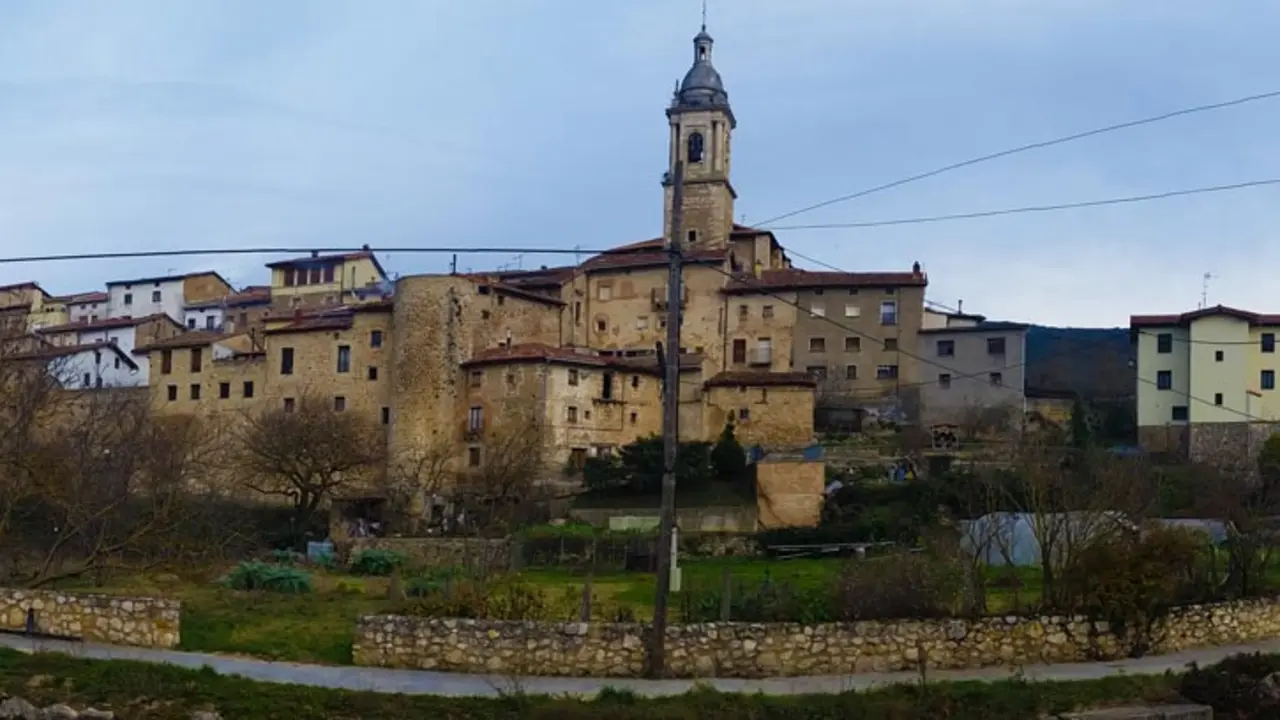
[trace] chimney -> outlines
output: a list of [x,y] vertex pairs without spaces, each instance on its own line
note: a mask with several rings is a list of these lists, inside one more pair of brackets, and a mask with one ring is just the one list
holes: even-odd
[[917,275],[921,273],[921,264],[917,261],[913,263],[912,270],[913,274],[917,274]]
[[961,299],[957,301],[957,313],[959,314],[963,314],[963,300]]

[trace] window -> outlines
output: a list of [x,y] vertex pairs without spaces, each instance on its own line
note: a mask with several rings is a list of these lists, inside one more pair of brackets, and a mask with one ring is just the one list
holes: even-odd
[[575,406],[568,406],[566,409],[566,421],[570,424],[576,424],[578,421],[578,408]]
[[825,317],[825,306],[821,304],[815,303],[811,305],[810,310],[811,315],[815,317]]
[[486,309],[481,311],[481,319],[486,320],[490,319],[491,315],[490,311]]
[[771,305],[764,305],[762,308],[762,318],[768,319],[774,317],[774,307]]
[[606,372],[602,374],[602,379],[601,398],[605,400],[609,400],[613,398],[614,373],[610,372]]
[[704,140],[703,135],[699,132],[693,132],[688,136],[687,143],[687,163],[701,163],[704,158]]
[[1261,370],[1260,385],[1262,390],[1275,390],[1275,370]]
[[950,357],[954,356],[955,345],[953,340],[944,340],[940,341],[937,341],[937,355],[940,357]]
[[244,381],[242,389],[242,396],[247,399],[254,397],[254,383],[251,381]]
[[845,304],[844,316],[850,318],[855,318],[860,317],[860,307],[855,304]]
[[156,290],[152,292],[151,297],[152,302],[157,302],[155,303],[161,302],[162,295],[160,290]]
[[876,377],[881,380],[888,380],[897,379],[899,374],[899,369],[897,365],[882,365],[877,366]]
[[383,330],[372,330],[370,334],[370,348],[381,348],[383,344]]
[[805,371],[818,380],[824,380],[827,375],[827,368],[824,366],[808,366]]
[[290,287],[295,285],[295,281],[294,272],[292,269],[285,269],[283,272],[283,283],[285,287]]
[[885,351],[896,352],[898,349],[898,340],[895,338],[887,338],[883,340],[883,348]]
[[346,398],[343,396],[334,396],[334,411],[339,412],[345,411],[346,407]]
[[641,381],[639,375],[633,375],[631,381],[631,387],[634,389],[639,388]]
[[350,346],[344,345],[339,345],[337,355],[337,373],[346,373],[350,372],[351,351]]
[[687,240],[688,244],[696,244],[697,240],[697,230],[689,230],[687,233]]
[[176,385],[167,385],[167,397],[168,401],[172,402],[177,400],[178,393],[178,389]]
[[1161,390],[1169,390],[1172,386],[1172,372],[1167,370],[1157,371],[1157,388]]
[[123,304],[129,307],[132,303],[133,298],[132,293],[125,293],[123,296]]
[[991,355],[1004,355],[1006,351],[1006,339],[1002,337],[998,338],[987,338],[987,352]]
[[389,424],[390,416],[390,408],[386,406],[381,407],[381,424],[385,425]]
[[750,417],[750,413],[748,408],[740,408],[738,411],[738,422],[744,422],[748,421]]
[[229,382],[220,382],[219,385],[219,399],[228,399],[231,394],[231,386]]
[[568,369],[568,384],[571,386],[577,386],[579,383],[579,370],[575,369]]
[[517,383],[517,375],[513,372],[508,372],[505,377],[506,383],[507,388],[509,392],[515,390]]
[[[603,319],[597,319],[596,324],[596,331],[599,333],[603,333],[607,331],[607,320]],[[666,327],[665,318],[661,323],[661,327]]]
[[1157,335],[1157,352],[1163,354],[1167,354],[1172,352],[1172,344],[1173,338],[1171,333],[1161,333]]
[[115,357],[113,363],[113,365],[115,369],[119,369],[121,366],[121,361],[119,357]]
[[294,366],[294,349],[291,347],[286,347],[281,349],[281,358],[280,373],[283,375],[292,375]]
[[323,269],[323,281],[327,283],[332,283],[335,279],[335,265],[326,265]]
[[83,376],[83,380],[82,387],[87,388],[92,384],[92,378],[91,374],[86,372]]
[[191,384],[189,388],[189,394],[191,400],[199,400],[201,396],[201,384]]
[[897,306],[896,301],[883,301],[880,306],[880,325],[891,326],[898,324]]
[[378,368],[375,366],[369,366],[367,369],[367,379],[371,381],[376,381],[378,378]]
[[993,372],[989,374],[989,378],[991,385],[996,386],[1003,386],[1003,378],[1001,372]]
[[321,268],[316,267],[310,269],[310,284],[320,284],[322,276]]
[[573,316],[573,320],[575,325],[580,323],[581,319],[581,311],[582,305],[580,301],[574,302]]
[[951,384],[951,375],[948,373],[943,373],[938,375],[938,384],[940,388],[945,389],[950,388]]
[[825,342],[825,338],[821,337],[817,337],[809,339],[809,352],[822,353],[826,351]]
[[629,418],[630,424],[635,425],[638,421],[638,413],[634,412],[631,412]]
[[1215,362],[1222,362],[1224,359],[1224,351],[1218,349],[1215,353]]
[[283,403],[283,407],[285,412],[293,412],[295,409],[295,399],[290,397],[291,398],[284,398]]
[[202,359],[203,357],[202,348],[191,348],[190,365],[190,371],[193,373],[199,373],[202,369]]
[[483,426],[483,408],[480,406],[470,406],[468,414],[468,428],[469,432],[477,432],[481,430]]
[[468,463],[470,467],[479,467],[481,463],[481,452],[479,447],[470,447],[468,450]]
[[861,346],[861,337],[846,337],[844,343],[844,348],[846,352],[860,352]]
[[206,329],[211,330],[216,329],[216,318],[213,314],[205,317],[206,323]]
[[857,369],[857,365],[846,365],[845,370],[845,379],[850,380],[856,380],[858,376]]
[[1188,421],[1188,406],[1172,406],[1171,419],[1174,421]]
[[103,378],[99,375],[95,380],[94,384],[95,388],[103,388]]
[[469,377],[470,379],[469,383],[471,388],[477,388],[482,386],[483,376],[483,371],[479,370],[475,370],[470,373]]
[[740,319],[745,319],[749,318],[749,306],[744,304],[738,306],[738,315]]
[[188,329],[196,329],[197,321],[195,317],[191,317],[187,319],[187,325]]
[[598,287],[598,300],[603,301],[611,300],[612,296],[612,289],[611,285],[601,284]]
[[732,343],[732,362],[737,364],[746,363],[747,347],[747,343],[745,339],[734,339]]
[[1215,393],[1214,398],[1214,402],[1215,406],[1219,406],[1223,405],[1223,393]]
[[161,374],[171,374],[172,370],[172,351],[167,349],[161,351]]
[[640,330],[644,330],[648,328],[648,320],[647,316],[638,316],[636,322],[636,329]]
[[1275,353],[1275,333],[1263,333],[1261,336],[1261,352],[1268,353]]

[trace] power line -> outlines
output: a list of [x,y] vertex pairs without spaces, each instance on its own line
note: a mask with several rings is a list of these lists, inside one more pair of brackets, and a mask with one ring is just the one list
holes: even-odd
[[[1220,341],[1200,340],[1189,338],[1183,338],[1171,333],[1166,333],[1171,337],[1171,342],[1187,344],[1199,344],[1217,346],[1261,346],[1261,340],[1237,341]],[[1159,338],[1163,333],[1158,333],[1145,330],[1131,330],[1141,335],[1145,335]]]
[[1048,140],[1023,145],[940,167],[936,169],[814,204],[776,216],[757,224],[756,227],[763,227],[784,219],[843,202],[859,198],[959,169],[1028,151],[1045,148],[1103,134],[1154,123],[1183,116],[1232,107],[1280,96],[1280,89],[1221,102],[1185,108],[1157,115],[1101,127]]
[[1226,192],[1250,188],[1280,184],[1280,178],[1269,178],[1222,185],[1199,187],[1141,195],[1106,198],[1086,201],[1029,206],[939,215],[856,222],[777,226],[771,230],[810,230],[864,228],[927,223],[973,219],[1031,213],[1038,213],[1135,203],[1201,194]]

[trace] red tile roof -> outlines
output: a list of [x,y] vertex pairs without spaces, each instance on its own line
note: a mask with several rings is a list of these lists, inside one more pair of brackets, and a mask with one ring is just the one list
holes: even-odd
[[5,356],[3,360],[50,360],[75,355],[83,352],[107,350],[115,353],[133,368],[137,369],[137,364],[114,343],[103,342],[62,346],[52,346],[33,351],[18,353]]
[[315,255],[300,257],[269,263],[265,267],[272,268],[283,268],[297,265],[308,266],[313,263],[331,261],[344,261],[366,259],[372,260],[380,275],[387,278],[387,274],[377,259],[373,251],[366,245],[362,250],[352,252],[324,255]]
[[187,303],[185,307],[190,308],[229,307],[237,307],[267,303],[271,301],[271,286],[249,286],[239,291],[216,298],[197,302]]
[[330,315],[308,316],[302,317],[284,326],[263,330],[268,334],[275,334],[348,329],[353,326],[352,313]]
[[821,272],[790,268],[788,269],[764,270],[759,279],[747,273],[730,282],[724,289],[725,294],[748,293],[762,291],[857,287],[905,287],[914,286],[923,287],[927,285],[927,277],[923,272]]
[[54,334],[70,332],[87,332],[132,327],[156,320],[162,319],[167,320],[176,327],[182,326],[163,312],[141,317],[130,317],[108,318],[92,322],[80,322],[40,328],[33,331],[39,334]]
[[722,386],[795,386],[814,387],[817,383],[813,376],[804,372],[735,371],[725,371],[714,376],[705,383],[708,387]]
[[1221,305],[1178,314],[1148,315],[1131,315],[1130,328],[1145,327],[1155,327],[1184,326],[1197,319],[1217,315],[1224,315],[1237,318],[1245,321],[1252,325],[1280,325],[1280,314],[1265,314],[1252,312]]
[[[655,251],[621,252],[612,251],[594,256],[583,263],[580,267],[587,272],[627,268],[658,266],[665,266],[669,261],[668,254],[664,249]],[[696,250],[682,254],[685,263],[724,263],[728,256],[727,250]]]
[[100,291],[91,291],[89,292],[77,293],[53,298],[53,300],[69,304],[86,304],[107,302],[109,298],[108,293]]
[[137,347],[133,350],[133,354],[144,354],[153,350],[204,347],[220,340],[224,340],[232,336],[216,331],[198,330],[183,333],[169,338],[157,340]]
[[601,357],[595,354],[570,348],[555,347],[541,343],[526,343],[485,349],[478,352],[469,360],[461,364],[465,366],[519,362],[558,362],[603,367],[608,365],[610,359]]

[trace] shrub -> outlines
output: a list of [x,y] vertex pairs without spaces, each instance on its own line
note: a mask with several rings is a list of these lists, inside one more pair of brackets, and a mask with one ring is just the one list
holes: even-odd
[[374,548],[360,551],[352,560],[350,569],[353,574],[369,576],[388,576],[403,564],[404,560],[403,554],[385,549]]
[[836,602],[836,619],[849,621],[885,619],[950,617],[956,615],[963,604],[965,582],[964,569],[960,564],[949,559],[930,556],[923,553],[899,553],[886,557],[849,563],[841,574]]
[[1280,700],[1260,687],[1262,681],[1280,670],[1280,655],[1243,654],[1229,657],[1217,664],[1202,668],[1194,665],[1180,680],[1179,693],[1190,701],[1212,706],[1216,716],[1231,718],[1269,718],[1280,717]]
[[542,590],[535,586],[511,578],[493,583],[470,581],[447,583],[443,587],[427,589],[405,605],[402,613],[422,617],[536,621],[560,620],[564,618]]
[[745,450],[735,436],[732,422],[725,425],[719,438],[710,453],[710,461],[716,477],[722,481],[737,482],[743,482],[747,477],[748,468]]
[[258,562],[242,562],[234,568],[223,578],[222,583],[233,589],[245,591],[263,591],[296,594],[309,593],[312,588],[310,574],[296,567]]
[[1206,540],[1185,529],[1156,527],[1141,533],[1124,532],[1100,536],[1080,551],[1064,571],[1062,585],[1070,608],[1107,621],[1116,635],[1124,637],[1132,656],[1143,656],[1156,642],[1159,623],[1175,605],[1206,600],[1214,592],[1201,560],[1201,550],[1206,548]]
[[[775,582],[767,573],[763,581],[754,585],[739,583],[728,588],[729,620],[741,622],[791,622],[814,623],[828,622],[837,618],[833,591],[826,587],[814,587],[785,582]],[[679,606],[682,620],[687,623],[716,622],[723,619],[725,587],[689,588],[679,594]]]
[[306,557],[302,554],[293,550],[283,549],[271,550],[269,554],[270,561],[277,564],[286,565],[293,565],[300,564]]

